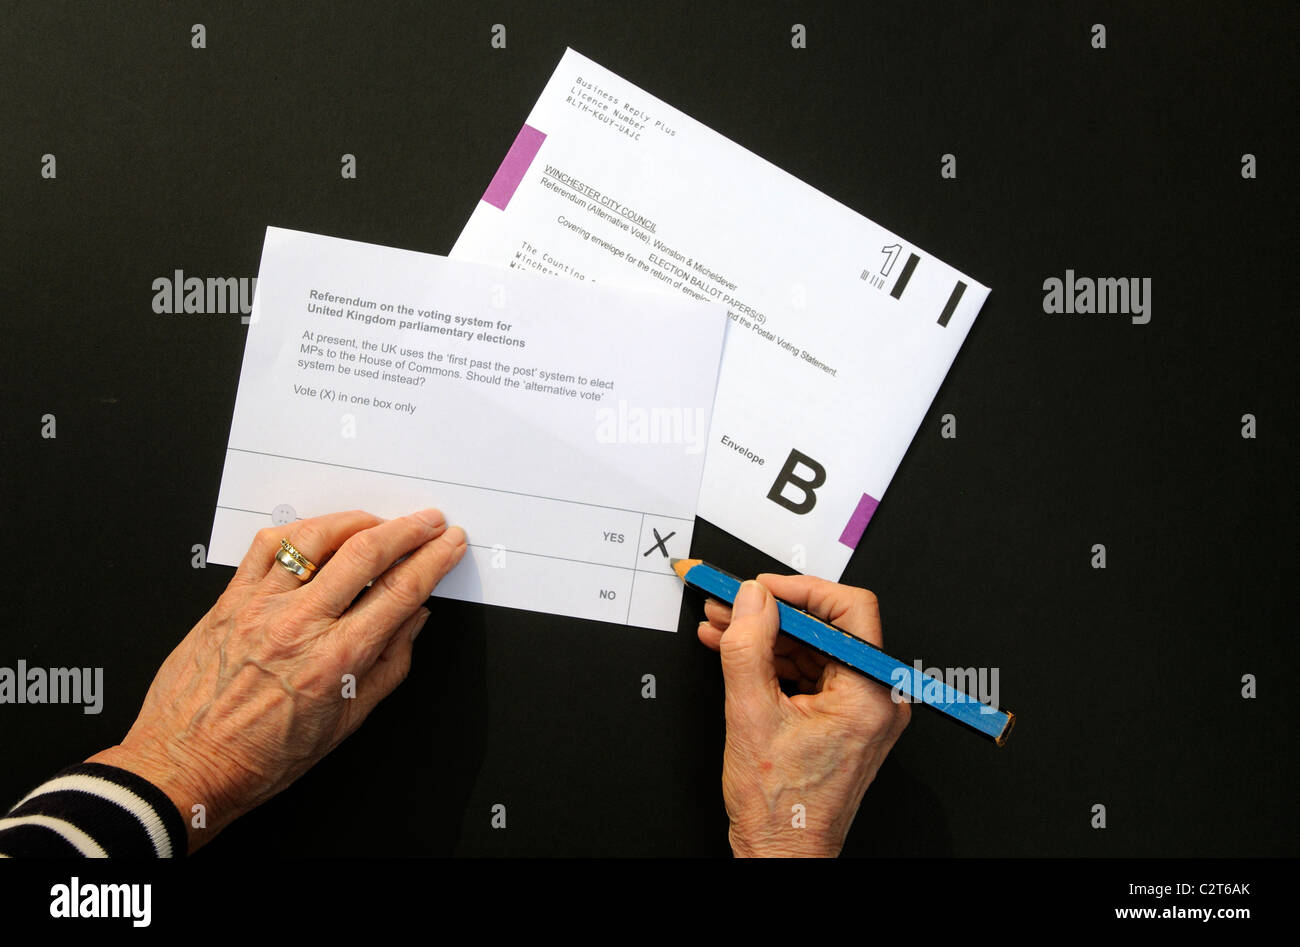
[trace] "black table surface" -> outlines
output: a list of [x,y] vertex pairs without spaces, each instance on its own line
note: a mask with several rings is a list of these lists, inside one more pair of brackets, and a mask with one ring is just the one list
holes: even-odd
[[[237,315],[155,314],[152,280],[173,275],[255,276],[266,225],[446,254],[567,45],[993,288],[843,578],[880,596],[888,650],[909,663],[999,668],[1000,702],[1018,714],[1016,733],[1002,750],[920,708],[867,795],[845,849],[852,854],[1067,856],[1295,855],[1293,705],[1284,698],[1297,654],[1287,575],[1295,564],[1294,176],[1295,68],[1286,4],[703,4],[91,4],[30,2],[7,6],[0,44],[0,305],[5,330],[1,665],[104,667],[105,707],[0,705],[0,803],[9,804],[50,773],[122,738],[161,660],[218,596],[234,570],[191,567],[192,547],[209,539],[246,332]],[[302,854],[708,855],[728,852],[721,791],[722,683],[717,659],[694,638],[701,601],[688,595],[676,635],[435,599],[410,677],[349,741],[281,796],[227,830],[202,857]],[[1043,312],[1044,280],[1066,273],[1152,279],[1151,320]],[[697,523],[694,553],[747,576],[777,565],[708,523]],[[357,155],[357,178],[339,175],[342,154]],[[792,24],[805,24],[807,49],[791,48]],[[507,828],[490,827],[493,805],[507,806]],[[942,155],[956,156],[957,178],[940,177]],[[942,415],[957,418],[957,438],[941,437]],[[57,178],[42,177],[42,155],[56,155]],[[1256,155],[1257,178],[1242,177],[1242,155]],[[205,24],[206,49],[191,47],[193,24]],[[493,24],[506,26],[506,49],[491,47]],[[640,696],[645,673],[656,675],[656,699]],[[1093,48],[1093,23],[1106,25],[1106,48]],[[43,416],[56,416],[57,438],[41,437]],[[1093,545],[1106,546],[1106,569],[1092,568]],[[1259,695],[1243,698],[1243,675],[1255,675]],[[1242,437],[1244,414],[1256,416],[1257,437]]]

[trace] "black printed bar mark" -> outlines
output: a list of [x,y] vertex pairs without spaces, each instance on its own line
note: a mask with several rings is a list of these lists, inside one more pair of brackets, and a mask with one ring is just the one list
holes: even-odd
[[958,281],[951,294],[943,310],[938,319],[938,324],[942,327],[946,327],[967,286],[963,281]]
[[900,298],[919,260],[919,256],[911,252],[891,292],[891,296],[896,299]]

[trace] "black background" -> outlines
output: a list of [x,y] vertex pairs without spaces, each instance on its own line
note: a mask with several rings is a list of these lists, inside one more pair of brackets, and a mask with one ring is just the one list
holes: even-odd
[[[104,666],[106,703],[99,717],[72,706],[0,706],[0,802],[14,801],[45,776],[122,738],[159,663],[225,587],[230,568],[191,569],[191,546],[208,541],[245,338],[239,315],[155,315],[151,281],[173,274],[254,277],[267,224],[436,253],[448,251],[567,45],[993,288],[843,579],[880,595],[888,650],[907,662],[1000,668],[1000,700],[1020,721],[1003,750],[922,709],[865,797],[846,854],[995,856],[1227,856],[1295,854],[1293,702],[1285,698],[1297,657],[1289,589],[1296,556],[1292,132],[1296,112],[1293,5],[1130,4],[568,3],[6,5],[0,37],[0,282],[4,335],[4,604],[0,665]],[[674,855],[728,852],[719,781],[723,732],[719,663],[693,636],[701,602],[688,596],[678,635],[435,600],[410,677],[357,734],[290,790],[226,831],[200,858],[279,854]],[[1082,275],[1151,277],[1152,319],[1043,313],[1043,281],[1070,268]],[[697,524],[694,553],[748,575],[776,565],[708,524]],[[790,48],[790,24],[807,25],[808,49]],[[508,829],[489,828],[492,804],[508,806]],[[341,154],[357,155],[357,180],[339,177]],[[957,155],[958,179],[939,177],[942,154]],[[1242,154],[1257,155],[1259,179],[1242,180]],[[658,699],[640,698],[642,674],[656,674]],[[207,26],[207,49],[190,48],[191,24]],[[1242,414],[1257,415],[1258,439],[1240,437]],[[492,24],[507,25],[507,49],[490,48]],[[1106,24],[1108,48],[1091,48],[1091,24]],[[58,179],[40,177],[42,154],[56,154]],[[1090,568],[1092,544],[1106,544],[1108,568]],[[1240,696],[1244,673],[1259,677],[1258,699]],[[957,416],[958,438],[938,436],[944,413]],[[57,416],[57,439],[39,436],[44,413]],[[1095,803],[1107,806],[1107,828],[1089,827]]]

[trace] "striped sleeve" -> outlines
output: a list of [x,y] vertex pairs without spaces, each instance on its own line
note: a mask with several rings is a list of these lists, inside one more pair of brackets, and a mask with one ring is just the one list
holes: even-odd
[[165,793],[144,778],[121,768],[95,763],[84,763],[69,767],[33,790],[0,818],[0,857],[183,857],[187,850],[187,833],[183,817]]

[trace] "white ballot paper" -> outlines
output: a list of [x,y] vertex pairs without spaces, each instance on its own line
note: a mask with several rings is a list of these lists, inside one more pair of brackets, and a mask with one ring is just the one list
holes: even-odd
[[594,282],[646,288],[724,304],[730,317],[699,505],[699,515],[797,570],[837,578],[841,575],[987,295],[988,288],[578,54],[568,49],[471,217],[450,255]]
[[688,555],[726,320],[721,306],[547,278],[420,253],[268,227],[251,318],[209,552],[211,563],[238,565],[259,528],[357,507],[387,519],[433,506],[466,530],[470,547],[460,565],[438,585],[435,595],[664,630],[676,630],[683,587],[668,560]]

